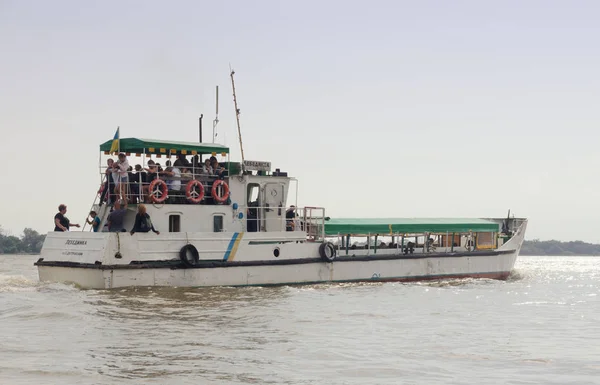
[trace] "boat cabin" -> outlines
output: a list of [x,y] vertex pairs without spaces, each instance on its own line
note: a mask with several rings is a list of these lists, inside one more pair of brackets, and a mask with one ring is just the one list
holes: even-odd
[[[115,150],[112,139],[100,145],[100,188],[92,209],[100,216],[102,231],[130,231],[133,227],[138,204],[144,204],[155,228],[162,232],[277,232],[290,230],[290,219],[295,216],[295,206],[286,207],[291,182],[295,180],[279,169],[271,170],[271,162],[259,161],[232,162],[229,158],[229,148],[220,144],[207,143],[179,142],[134,138],[122,138]],[[127,204],[123,229],[110,229],[107,220],[117,201]]]

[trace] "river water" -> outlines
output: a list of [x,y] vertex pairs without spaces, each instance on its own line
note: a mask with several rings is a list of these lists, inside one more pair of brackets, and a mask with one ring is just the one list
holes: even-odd
[[106,291],[78,289],[69,285],[39,283],[33,263],[37,256],[0,256],[0,384],[396,384],[600,384],[600,257],[519,257],[515,271],[508,281],[474,280],[422,283],[344,284],[270,288],[149,288]]

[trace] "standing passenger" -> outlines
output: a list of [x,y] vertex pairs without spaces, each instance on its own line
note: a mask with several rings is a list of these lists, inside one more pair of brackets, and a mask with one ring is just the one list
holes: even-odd
[[127,199],[126,194],[127,194],[128,180],[128,171],[129,165],[126,156],[123,152],[118,155],[118,161],[114,164],[119,178],[117,189],[122,201],[124,201]]
[[100,218],[98,217],[96,212],[92,210],[89,215],[92,219],[93,220],[90,220],[86,219],[86,222],[90,225],[92,226],[93,232],[98,232],[99,230],[100,222]]
[[69,231],[69,228],[73,226],[78,228],[81,226],[78,224],[71,224],[68,218],[63,215],[67,213],[67,205],[61,204],[58,208],[59,212],[55,215],[54,219],[55,225],[54,231],[58,231],[62,232]]
[[[126,214],[127,210],[127,205],[126,201],[117,201],[114,206],[114,210],[110,213],[107,219],[108,224],[110,232],[118,232],[125,231],[123,226],[124,218]],[[124,205],[122,209],[121,205]]]
[[105,171],[106,179],[104,186],[101,190],[100,205],[101,206],[105,199],[109,205],[112,203],[112,196],[115,192],[115,183],[118,176],[114,169],[114,160],[110,157],[107,161],[107,167]]

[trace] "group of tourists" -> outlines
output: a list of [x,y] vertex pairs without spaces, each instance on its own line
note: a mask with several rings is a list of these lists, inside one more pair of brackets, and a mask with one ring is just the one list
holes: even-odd
[[117,162],[111,158],[107,159],[107,166],[105,172],[106,180],[99,192],[101,205],[105,202],[111,204],[118,199],[132,203],[149,202],[149,185],[157,178],[165,179],[169,191],[181,191],[185,183],[198,177],[211,177],[215,179],[224,178],[227,174],[227,170],[219,164],[216,157],[212,156],[201,163],[199,155],[193,156],[191,162],[182,154],[178,155],[174,163],[167,159],[164,170],[159,162],[149,160],[146,169],[139,164],[131,167],[124,153],[119,153]]

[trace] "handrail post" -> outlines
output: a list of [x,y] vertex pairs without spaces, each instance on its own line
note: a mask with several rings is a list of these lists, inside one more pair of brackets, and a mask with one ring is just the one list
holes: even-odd
[[376,234],[375,237],[374,250],[374,254],[378,253],[377,252],[378,242],[378,234]]
[[347,234],[346,237],[346,255],[350,254],[349,253],[349,248],[350,238],[350,234]]

